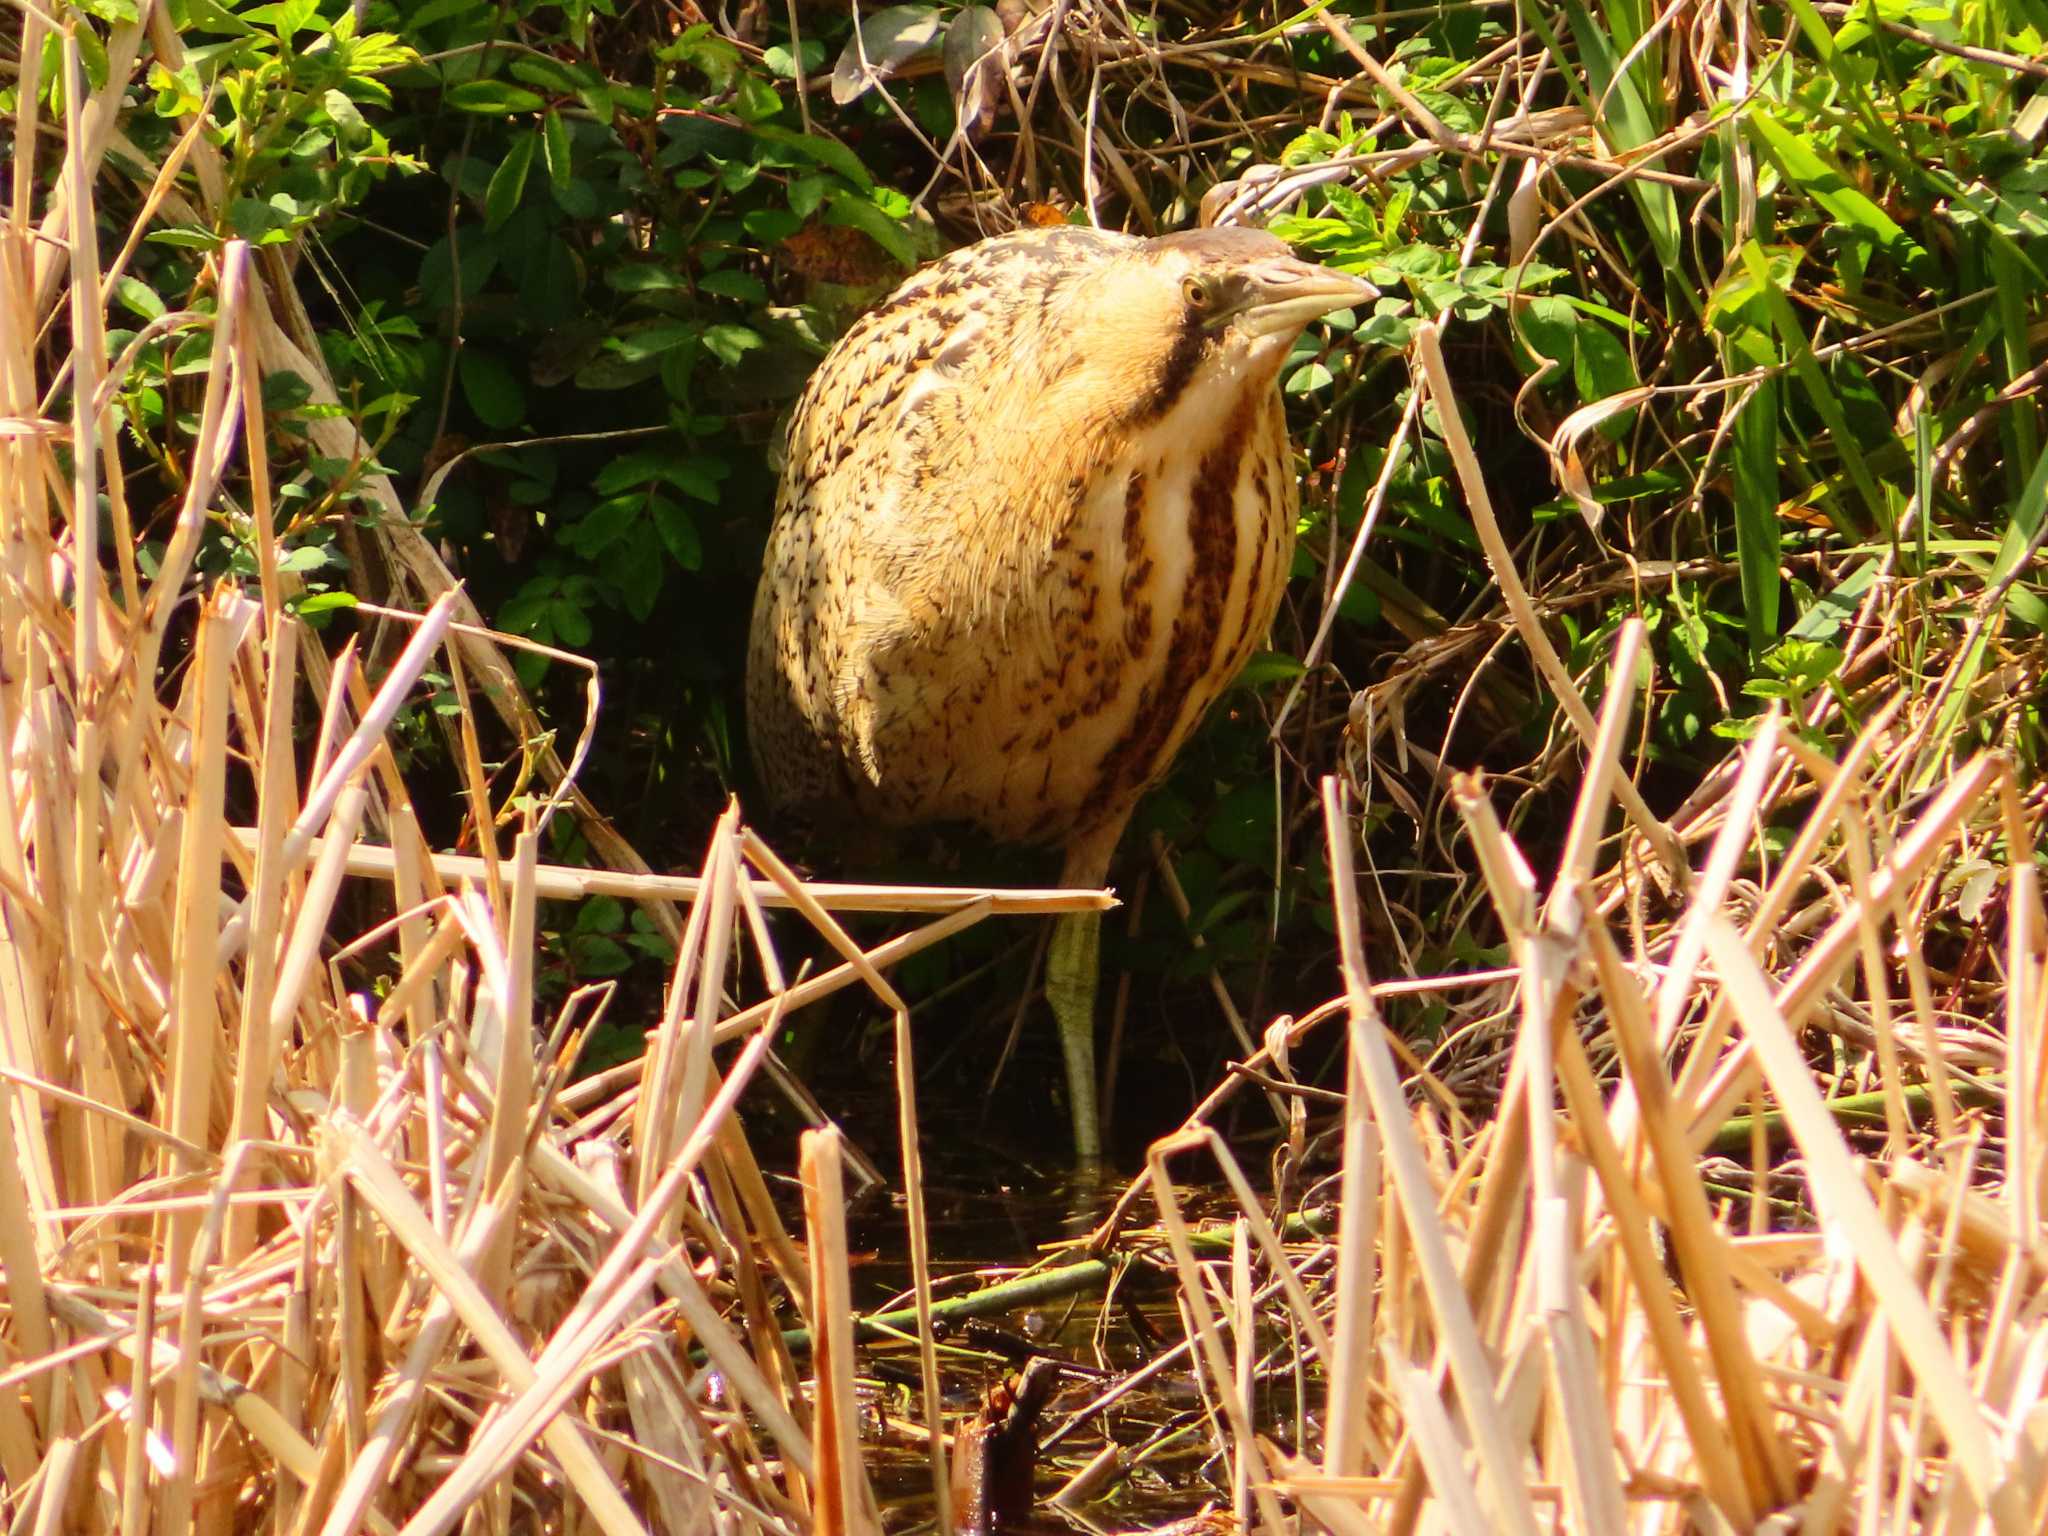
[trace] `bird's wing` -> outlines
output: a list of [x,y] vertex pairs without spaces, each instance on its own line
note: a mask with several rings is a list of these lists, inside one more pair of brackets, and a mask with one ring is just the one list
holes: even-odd
[[[1026,232],[968,248],[923,270],[853,328],[813,376],[790,422],[783,489],[768,562],[790,567],[763,591],[762,616],[782,638],[784,683],[817,737],[837,743],[844,762],[874,783],[880,773],[882,731],[916,731],[953,688],[976,686],[973,678],[935,675],[935,669],[1051,656],[1052,632],[1039,606],[1048,554],[1074,504],[1085,438],[1047,413],[1049,392],[1076,361],[1048,297],[1078,265],[1128,249],[1132,238],[1078,227]],[[1020,306],[1043,307],[1042,324],[1020,323]]]

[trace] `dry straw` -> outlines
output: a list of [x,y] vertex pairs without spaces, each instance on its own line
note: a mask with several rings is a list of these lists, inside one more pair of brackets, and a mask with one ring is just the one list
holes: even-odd
[[[903,892],[804,885],[730,814],[693,880],[650,877],[599,820],[587,822],[615,875],[544,868],[534,824],[501,847],[463,718],[477,859],[432,854],[385,738],[431,665],[476,683],[524,742],[541,738],[504,655],[379,476],[366,476],[388,559],[420,600],[406,646],[371,678],[351,650],[334,659],[290,614],[294,580],[276,564],[264,435],[249,428],[265,371],[289,367],[333,400],[282,262],[231,243],[211,263],[209,308],[168,323],[213,337],[179,509],[154,576],[138,569],[112,400],[92,194],[144,33],[115,26],[106,87],[89,94],[66,38],[64,158],[45,208],[31,207],[44,13],[26,9],[11,212],[0,238],[0,1020],[0,1512],[10,1532],[228,1533],[874,1531],[878,1516],[861,1457],[837,1138],[804,1142],[804,1249],[787,1232],[734,1110],[788,1009],[859,983],[895,1014],[916,1308],[930,1314],[905,1011],[882,968],[996,911],[1070,908],[1073,893]],[[2048,1011],[2035,791],[1995,756],[1972,759],[1901,817],[1885,796],[1916,750],[1881,707],[1837,763],[1773,720],[1677,826],[1657,821],[1621,763],[1643,638],[1624,630],[1605,699],[1583,701],[1514,581],[1428,327],[1417,345],[1428,392],[1515,621],[1579,734],[1587,772],[1557,867],[1541,882],[1473,782],[1453,796],[1513,957],[1511,977],[1372,982],[1341,794],[1326,794],[1349,1044],[1335,1241],[1291,1243],[1201,1114],[1148,1163],[1188,1341],[1228,1463],[1238,1518],[1276,1532],[1308,1519],[1336,1532],[2032,1532],[2048,1529]],[[583,988],[545,1016],[534,991],[538,902],[604,892],[646,901],[679,943],[665,1010],[637,1067],[568,1084],[609,991]],[[1378,999],[1481,979],[1504,989],[1513,1047],[1497,1114],[1475,1130],[1401,1060]],[[1918,940],[1961,858],[2003,859],[1998,1007],[1974,1019],[1937,994]],[[1219,1168],[1241,1215],[1222,1261],[1193,1240],[1171,1158],[1195,1150]],[[218,188],[210,146],[189,133],[148,176],[127,251],[159,211],[195,221],[177,172]],[[843,958],[819,977],[784,977],[762,911],[793,907]],[[259,555],[254,590],[192,581],[209,519],[233,524]],[[923,927],[863,953],[830,912],[883,907],[925,914]],[[1858,1155],[1838,1112],[1863,1087],[1883,1106],[1882,1157]],[[925,1326],[919,1356],[936,1498],[944,1510],[936,1357]],[[1312,1361],[1325,1386],[1274,1396],[1272,1351]],[[1748,1172],[1702,1158],[1746,1108]],[[735,1012],[728,983],[743,947],[770,995]],[[1265,1086],[1285,1085],[1288,1030],[1254,1056]],[[317,421],[321,452],[347,460],[360,447],[343,421]],[[177,62],[166,9],[150,8],[149,47]],[[801,1370],[782,1338],[796,1320],[818,1343]],[[591,816],[536,745],[559,803]]]
[[[1148,1173],[1225,1449],[1251,1461],[1256,1518],[1277,1531],[1276,1495],[1336,1533],[1990,1532],[2020,1536],[2048,1529],[2048,1210],[2042,1200],[2048,1040],[2036,794],[1995,755],[1974,758],[1907,816],[1886,818],[1879,787],[1898,702],[1877,710],[1839,763],[1818,756],[1772,715],[1738,754],[1717,814],[1667,829],[1624,789],[1621,748],[1644,665],[1642,628],[1622,629],[1598,717],[1577,705],[1587,771],[1556,869],[1541,883],[1476,780],[1458,781],[1452,796],[1513,958],[1511,1055],[1497,1113],[1476,1129],[1444,1124],[1432,1100],[1410,1101],[1366,967],[1350,817],[1334,780],[1323,796],[1347,992],[1349,1063],[1336,1239],[1298,1246],[1248,1279],[1223,1261],[1197,1262],[1168,1155],[1206,1146],[1257,1233],[1270,1230],[1221,1143],[1197,1126],[1156,1150]],[[1951,868],[1987,843],[2004,845],[2003,996],[1980,1030],[2005,1032],[1987,1075],[1954,1058],[1965,1035],[1935,1008],[1920,940]],[[1430,327],[1416,356],[1484,545],[1505,557]],[[1602,914],[1659,879],[1680,845],[1705,852],[1663,924],[1637,922],[1627,950]],[[1327,1396],[1262,1399],[1243,1363],[1290,1337],[1321,1361]],[[1838,1117],[1847,1079],[1876,1082],[1887,1130],[1881,1157],[1859,1153]],[[1755,1104],[1748,1170],[1703,1160],[1703,1151],[1741,1104]],[[1510,606],[1546,673],[1578,699],[1506,567],[1496,567]],[[1767,819],[1789,829],[1789,849],[1774,858],[1762,838]],[[1319,1462],[1244,1426],[1274,1423],[1293,1447],[1321,1446]],[[1618,810],[1621,859],[1596,859]],[[1968,1075],[1983,1113],[1960,1110],[1954,1088]],[[1789,1137],[1789,1156],[1770,1153],[1767,1122]]]
[[[155,576],[137,571],[103,337],[107,282],[91,239],[98,158],[142,39],[117,27],[107,88],[87,94],[67,35],[65,158],[38,230],[22,177],[0,236],[0,542],[0,1285],[0,1514],[11,1531],[428,1535],[453,1528],[591,1533],[873,1531],[877,1516],[858,1448],[837,1156],[831,1137],[806,1147],[809,1260],[785,1229],[734,1109],[787,1009],[859,981],[897,1011],[906,1085],[908,1028],[879,968],[993,913],[1108,904],[1100,894],[806,886],[728,814],[696,880],[545,868],[532,819],[504,849],[481,792],[470,815],[480,859],[433,855],[386,738],[430,666],[468,667],[517,726],[529,712],[499,651],[430,554],[405,568],[436,593],[374,678],[350,648],[333,660],[291,612],[295,583],[275,562],[265,437],[248,413],[281,358],[331,399],[314,350],[297,346],[285,269],[231,241],[210,261],[210,306],[175,323],[212,341],[181,505]],[[611,993],[584,987],[547,1015],[535,990],[537,903],[603,891],[651,903],[680,942],[666,1009],[637,1067],[569,1088],[569,1072]],[[837,969],[787,986],[761,911],[792,906],[846,956]],[[254,589],[192,580],[209,522],[246,536],[260,558]],[[870,953],[848,942],[830,908],[921,913],[920,927]],[[188,157],[209,186],[210,147],[189,135],[144,191],[143,219],[183,204],[173,176]],[[791,1322],[823,1325],[824,1398],[783,1346]],[[770,995],[736,1014],[731,959],[748,946]],[[31,79],[16,117],[18,171],[39,131]],[[925,1329],[925,1406],[937,1463],[937,1371]],[[930,1305],[920,1206],[911,1207],[919,1302]],[[401,517],[375,530],[402,550],[415,535]],[[152,46],[175,52],[176,37],[154,7]],[[915,1117],[905,1103],[906,1161],[915,1169]],[[475,723],[462,717],[474,784]]]

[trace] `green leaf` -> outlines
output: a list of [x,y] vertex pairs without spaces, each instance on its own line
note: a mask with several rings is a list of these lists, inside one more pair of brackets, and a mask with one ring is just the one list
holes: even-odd
[[470,344],[459,353],[458,371],[465,399],[479,420],[493,429],[504,430],[517,426],[526,414],[525,390],[515,374],[497,357]]
[[617,291],[628,293],[686,292],[689,285],[680,274],[664,266],[645,262],[612,267],[606,273],[606,282]]
[[442,21],[482,10],[489,0],[424,0],[426,2],[412,9],[405,23],[410,31],[419,32]]
[[673,349],[698,340],[701,327],[689,322],[657,322],[630,330],[608,339],[605,346],[624,361],[631,363],[652,360]]
[[659,450],[626,454],[611,461],[597,475],[592,488],[601,496],[614,496],[625,490],[653,482],[661,477],[666,454]]
[[[1778,430],[1780,383],[1775,377],[1759,383],[1730,430],[1730,445],[1737,558],[1746,629],[1752,654],[1761,654],[1776,636],[1780,596],[1780,558]],[[1760,355],[1768,359],[1772,349],[1753,331],[1750,344],[1738,357],[1731,347],[1731,372],[1737,364],[1753,366]]]
[[[1672,104],[1660,89],[1647,54],[1637,54],[1624,71],[1622,62],[1631,55],[1640,26],[1633,20],[1619,27],[1605,26],[1630,9],[1619,5],[1602,5],[1597,15],[1579,0],[1567,0],[1563,10],[1582,57],[1574,61],[1542,18],[1533,27],[1560,65],[1568,90],[1604,138],[1621,150],[1637,150],[1659,139],[1671,126]],[[1661,266],[1675,277],[1681,276],[1681,221],[1676,197],[1669,186],[1631,177],[1626,184]],[[1679,288],[1687,303],[1697,303],[1696,293],[1690,287]]]
[[644,498],[637,494],[613,497],[596,505],[565,532],[562,539],[572,550],[587,559],[597,556],[621,539],[641,514]]
[[485,199],[486,229],[495,232],[516,211],[523,197],[524,188],[540,135],[536,133],[521,133],[515,137],[510,150],[490,179]]
[[719,499],[717,481],[727,471],[723,460],[685,458],[670,450],[656,449],[626,454],[610,462],[599,473],[593,487],[601,497],[615,495],[631,488],[664,482],[700,500],[713,503]]
[[[1274,816],[1276,811],[1272,784],[1255,778],[1252,782],[1241,784],[1226,794],[1206,821],[1202,837],[1209,849],[1225,860],[1271,870],[1276,851]],[[1243,906],[1248,893],[1232,891],[1207,912],[1200,927],[1212,935],[1220,919]]]
[[812,174],[797,178],[788,188],[787,199],[790,211],[799,218],[808,219],[822,203],[829,189],[829,183],[823,175]]
[[1255,688],[1279,681],[1289,681],[1304,675],[1307,669],[1299,659],[1284,652],[1264,651],[1253,654],[1235,680],[1234,687]]
[[244,19],[269,29],[280,41],[289,44],[298,33],[317,24],[318,0],[279,0],[279,3],[256,7],[242,12]]
[[279,570],[293,574],[300,574],[319,569],[329,563],[327,549],[317,545],[302,545],[286,551],[278,563]]
[[[1818,415],[1824,420],[1843,464],[1871,516],[1872,528],[1883,535],[1893,522],[1892,509],[1866,463],[1861,439],[1851,429],[1842,405],[1814,357],[1808,338],[1792,306],[1775,282],[1761,247],[1754,240],[1744,245],[1741,255],[1789,359],[1791,370]],[[1853,538],[1855,531],[1847,519],[1830,512],[1839,527]]]
[[815,132],[808,134],[770,123],[753,123],[746,130],[751,137],[795,151],[840,176],[857,188],[867,190],[874,185],[872,176],[856,154],[837,140]]
[[581,935],[571,942],[572,957],[576,973],[584,977],[604,977],[618,975],[631,967],[631,957],[628,951],[611,938],[600,935]]
[[587,180],[572,178],[565,183],[557,185],[551,181],[550,186],[557,206],[571,219],[591,219],[597,214],[599,206],[597,191]]
[[702,566],[702,546],[694,520],[687,508],[664,497],[656,496],[648,503],[655,527],[664,545],[679,566],[688,571],[696,571]]
[[[798,55],[784,45],[776,44],[764,49],[762,63],[779,78],[794,80],[798,74]],[[806,74],[814,74],[822,67],[824,59],[824,46],[814,39],[805,38],[801,46],[802,71]]]
[[200,223],[175,223],[164,229],[152,229],[146,238],[154,246],[177,246],[183,250],[220,250],[222,238]]
[[698,288],[703,292],[752,304],[765,304],[768,295],[765,284],[752,273],[728,269],[704,273],[698,280]]
[[430,307],[437,308],[452,302],[455,295],[458,244],[461,297],[465,302],[476,297],[498,267],[500,256],[497,242],[487,239],[481,229],[471,223],[459,229],[459,244],[444,237],[431,246],[421,262],[419,280],[423,298]]
[[829,223],[856,229],[866,234],[907,270],[917,266],[916,250],[907,231],[872,203],[855,195],[835,193],[829,198],[830,208],[826,218]]
[[188,333],[180,340],[173,354],[171,371],[174,377],[186,377],[206,372],[210,368],[214,331],[208,329]]
[[[104,87],[109,77],[109,63],[104,40],[96,29],[89,27],[66,29],[75,40],[87,88],[95,92]],[[62,34],[54,28],[45,33],[44,78],[49,84],[52,111],[60,116],[63,105]]]
[[546,105],[545,98],[530,90],[499,80],[472,80],[452,86],[444,94],[444,103],[457,110],[486,116],[503,116],[515,113],[538,111]]
[[1746,259],[1730,262],[1709,296],[1705,319],[1718,330],[1730,334],[1745,327],[1767,331],[1770,327],[1770,308],[1765,295],[1774,289],[1781,291],[1793,286],[1802,254],[1795,246],[1758,246],[1766,261],[1761,271]]
[[496,621],[499,627],[510,633],[526,635],[544,641],[552,638],[553,631],[548,625],[552,583],[543,577],[529,581],[499,609]]
[[672,464],[665,470],[664,479],[686,494],[705,503],[716,504],[720,498],[717,480],[723,476],[727,466],[720,460],[698,460],[691,464]]
[[738,116],[745,122],[752,123],[775,117],[782,109],[781,96],[772,83],[756,75],[748,74],[741,77],[734,105]]
[[718,176],[719,184],[725,192],[736,195],[746,192],[760,176],[764,168],[760,162],[751,160],[729,162],[720,168]]
[[558,597],[547,605],[548,624],[556,638],[565,646],[576,647],[588,644],[593,632],[587,613],[581,604],[568,597]]
[[1293,396],[1305,395],[1326,387],[1333,381],[1331,371],[1321,362],[1312,361],[1295,370],[1287,379],[1283,386],[1284,393]]
[[569,185],[572,171],[572,157],[571,140],[566,124],[558,112],[549,111],[543,120],[542,133],[546,168],[553,188],[558,195]]
[[1879,572],[1880,561],[1873,557],[1859,564],[1834,588],[1819,595],[1788,629],[1785,643],[1831,641],[1853,617]]
[[564,63],[551,57],[536,53],[526,53],[513,58],[507,65],[507,73],[516,79],[545,91],[565,95],[573,93],[586,83]]
[[292,411],[306,404],[312,393],[310,384],[299,374],[281,369],[263,374],[261,390],[261,405],[266,412],[281,413]]
[[[2044,451],[2035,459],[2022,489],[2009,505],[2003,540],[1991,573],[1993,584],[2006,584],[2037,545],[2044,523],[2048,523],[2048,451]],[[2039,600],[2016,583],[2009,586],[2007,605],[2016,611]]]
[[160,63],[153,63],[148,70],[147,83],[158,95],[155,112],[162,118],[186,118],[197,112],[203,100],[203,89],[197,69],[188,62],[175,72],[168,70]]
[[803,220],[791,212],[779,209],[760,208],[748,211],[743,217],[742,224],[747,233],[764,244],[774,244],[790,238],[803,227]]
[[733,43],[713,33],[708,23],[698,22],[688,27],[670,43],[659,50],[659,57],[669,61],[687,63],[703,73],[715,90],[722,90],[730,84],[740,65],[741,55]]
[[579,933],[614,933],[626,924],[625,907],[615,898],[604,895],[588,899],[577,914],[573,930]]
[[310,618],[357,606],[357,599],[354,594],[346,591],[327,591],[315,593],[305,593],[287,601],[287,608],[302,618]]
[[1532,353],[1562,365],[1571,365],[1576,355],[1574,339],[1578,324],[1577,314],[1570,305],[1556,297],[1535,297],[1521,307],[1515,318],[1519,337]]
[[639,523],[629,532],[628,536],[610,549],[602,563],[604,571],[617,589],[628,615],[638,624],[651,619],[668,571],[658,536],[644,523]]
[[706,350],[728,366],[736,365],[743,354],[764,345],[764,339],[756,332],[746,327],[733,324],[717,324],[705,328],[701,336]]
[[1638,382],[1630,354],[1617,337],[1604,326],[1590,325],[1575,330],[1574,369],[1575,383],[1582,401],[1588,403],[1613,397],[1635,387]]
[[117,279],[114,288],[115,296],[122,306],[147,321],[159,318],[167,312],[167,306],[154,290],[136,278],[124,274]]
[[228,206],[228,220],[237,235],[255,245],[277,244],[287,242],[301,211],[297,202],[285,193],[276,193],[267,202],[245,197],[234,199]]

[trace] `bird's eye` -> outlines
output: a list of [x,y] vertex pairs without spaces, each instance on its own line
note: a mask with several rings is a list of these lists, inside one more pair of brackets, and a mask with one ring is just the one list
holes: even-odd
[[1211,307],[1214,301],[1214,293],[1211,285],[1202,278],[1195,276],[1189,276],[1184,280],[1183,287],[1184,300],[1189,309],[1198,313],[1205,312]]

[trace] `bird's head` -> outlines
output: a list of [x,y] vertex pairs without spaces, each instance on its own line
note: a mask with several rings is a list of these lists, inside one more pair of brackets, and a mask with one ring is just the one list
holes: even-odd
[[1096,274],[1088,300],[1088,334],[1132,370],[1128,397],[1142,416],[1163,416],[1191,385],[1229,382],[1239,387],[1269,384],[1308,322],[1330,311],[1371,302],[1379,292],[1363,279],[1298,259],[1280,239],[1256,229],[1220,228],[1177,233],[1134,243]]

